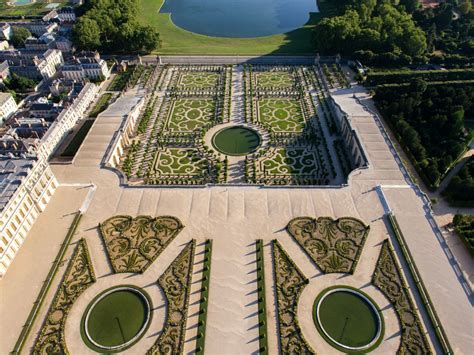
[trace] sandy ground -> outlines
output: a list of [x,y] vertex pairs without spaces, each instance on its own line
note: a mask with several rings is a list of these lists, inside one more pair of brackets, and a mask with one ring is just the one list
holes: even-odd
[[[338,353],[320,338],[313,322],[311,311],[315,296],[324,288],[337,284],[346,284],[361,288],[375,300],[383,311],[386,326],[385,341],[374,353],[379,354],[395,353],[399,345],[400,331],[397,319],[386,298],[369,283],[382,241],[391,237],[382,218],[385,212],[380,196],[375,187],[380,184],[395,188],[384,188],[388,203],[395,212],[441,319],[456,353],[470,354],[473,343],[473,323],[471,297],[462,286],[463,278],[457,276],[451,260],[445,255],[445,246],[440,243],[428,222],[420,198],[406,184],[406,180],[375,122],[352,98],[352,93],[344,93],[337,98],[341,105],[353,115],[352,120],[368,153],[371,167],[354,174],[348,187],[335,189],[313,188],[210,187],[206,188],[127,187],[119,186],[119,177],[110,171],[98,168],[106,148],[104,136],[113,134],[115,124],[94,125],[73,166],[54,166],[55,174],[63,185],[54,196],[46,212],[42,214],[7,274],[0,282],[1,293],[0,316],[3,325],[8,324],[8,331],[1,330],[0,353],[7,353],[13,346],[44,278],[72,219],[68,214],[77,210],[86,199],[88,189],[80,189],[66,184],[92,182],[97,186],[74,240],[83,236],[87,240],[97,280],[76,302],[66,323],[66,341],[72,354],[88,353],[78,334],[78,324],[88,302],[101,290],[120,283],[132,283],[142,286],[153,298],[153,322],[143,339],[124,353],[143,353],[157,338],[162,328],[166,311],[162,293],[156,284],[156,280],[192,237],[198,241],[185,346],[186,354],[194,349],[200,281],[202,242],[207,239],[214,239],[206,341],[206,352],[210,354],[242,354],[257,353],[258,347],[255,260],[255,239],[264,239],[268,330],[270,353],[276,353],[278,345],[276,328],[274,287],[269,242],[277,238],[310,282],[301,295],[298,311],[300,325],[307,340],[319,354]],[[116,214],[141,215],[174,215],[182,221],[185,228],[143,275],[114,275],[106,257],[105,249],[97,229],[98,223]],[[361,219],[372,228],[354,276],[322,275],[286,232],[285,227],[289,220],[298,216],[330,216],[334,218],[351,216]],[[29,349],[34,341],[48,307],[44,306],[25,347]],[[56,289],[53,284],[45,304],[49,305]],[[433,340],[433,331],[428,324],[428,337]]]

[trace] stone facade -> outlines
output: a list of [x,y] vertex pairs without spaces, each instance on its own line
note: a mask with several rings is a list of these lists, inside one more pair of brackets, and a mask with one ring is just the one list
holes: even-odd
[[4,275],[15,256],[40,213],[44,211],[58,185],[57,181],[47,162],[43,160],[27,159],[4,159],[0,161],[0,278]]
[[0,93],[0,125],[9,117],[15,112],[17,111],[18,107],[13,97],[10,93]]

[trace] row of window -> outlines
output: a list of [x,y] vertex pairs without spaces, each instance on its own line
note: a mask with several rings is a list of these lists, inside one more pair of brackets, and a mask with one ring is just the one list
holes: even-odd
[[[1,268],[6,269],[13,259],[19,248],[32,226],[38,215],[36,210],[33,206],[33,202],[29,195],[27,196],[19,208],[18,213],[10,223],[10,224],[5,230],[5,234],[0,238],[3,245],[0,250],[4,257],[0,262]],[[50,188],[45,191],[49,201],[57,185],[52,180]],[[46,207],[47,201],[46,196],[42,196],[41,203]],[[46,188],[46,184],[42,180],[42,186]],[[7,252],[3,252],[7,249]]]

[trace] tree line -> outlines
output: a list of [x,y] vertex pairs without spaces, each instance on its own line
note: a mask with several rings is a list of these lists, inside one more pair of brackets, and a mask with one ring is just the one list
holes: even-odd
[[99,50],[107,53],[148,53],[158,47],[159,41],[159,35],[155,29],[150,26],[140,24],[138,18],[138,0],[89,0],[77,11],[80,16],[73,30],[73,34],[74,42],[79,49],[86,50]]
[[451,67],[468,67],[473,65],[474,45],[474,11],[470,0],[446,0],[434,8],[422,8],[418,0],[334,0],[331,5],[336,11],[331,11],[335,16],[325,18],[316,25],[314,38],[316,49],[319,53],[332,55],[338,53],[351,56],[361,60],[366,64],[385,67],[390,66],[402,66],[414,63],[425,63],[429,61],[434,64],[441,64]]
[[439,84],[430,84],[417,77],[409,85],[386,85],[377,87],[374,98],[379,109],[397,135],[402,144],[412,157],[413,162],[429,187],[435,188],[445,173],[465,150],[472,135],[464,126],[464,117],[473,117],[474,111],[474,82],[463,82],[463,86],[455,83]]
[[315,28],[315,42],[317,51],[326,54],[334,54],[351,55],[355,52],[363,53],[367,56],[379,55],[390,60],[401,57],[406,61],[410,61],[415,57],[422,56],[427,48],[426,36],[422,29],[417,26],[411,17],[397,1],[381,0],[338,0],[335,4],[339,9],[340,15],[326,18],[320,21]]
[[409,71],[405,70],[387,71],[371,71],[368,73],[365,81],[366,85],[375,86],[392,83],[409,83],[417,78],[432,82],[435,81],[441,82],[442,81],[459,81],[474,80],[474,69],[470,68],[464,69],[438,70],[427,70]]

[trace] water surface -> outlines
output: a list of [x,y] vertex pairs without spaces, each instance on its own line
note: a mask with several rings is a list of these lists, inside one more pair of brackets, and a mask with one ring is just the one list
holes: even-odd
[[165,0],[160,13],[171,13],[171,19],[175,25],[189,31],[201,34],[218,37],[248,38],[253,37],[267,36],[291,31],[301,27],[308,21],[311,12],[318,12],[316,0]]

